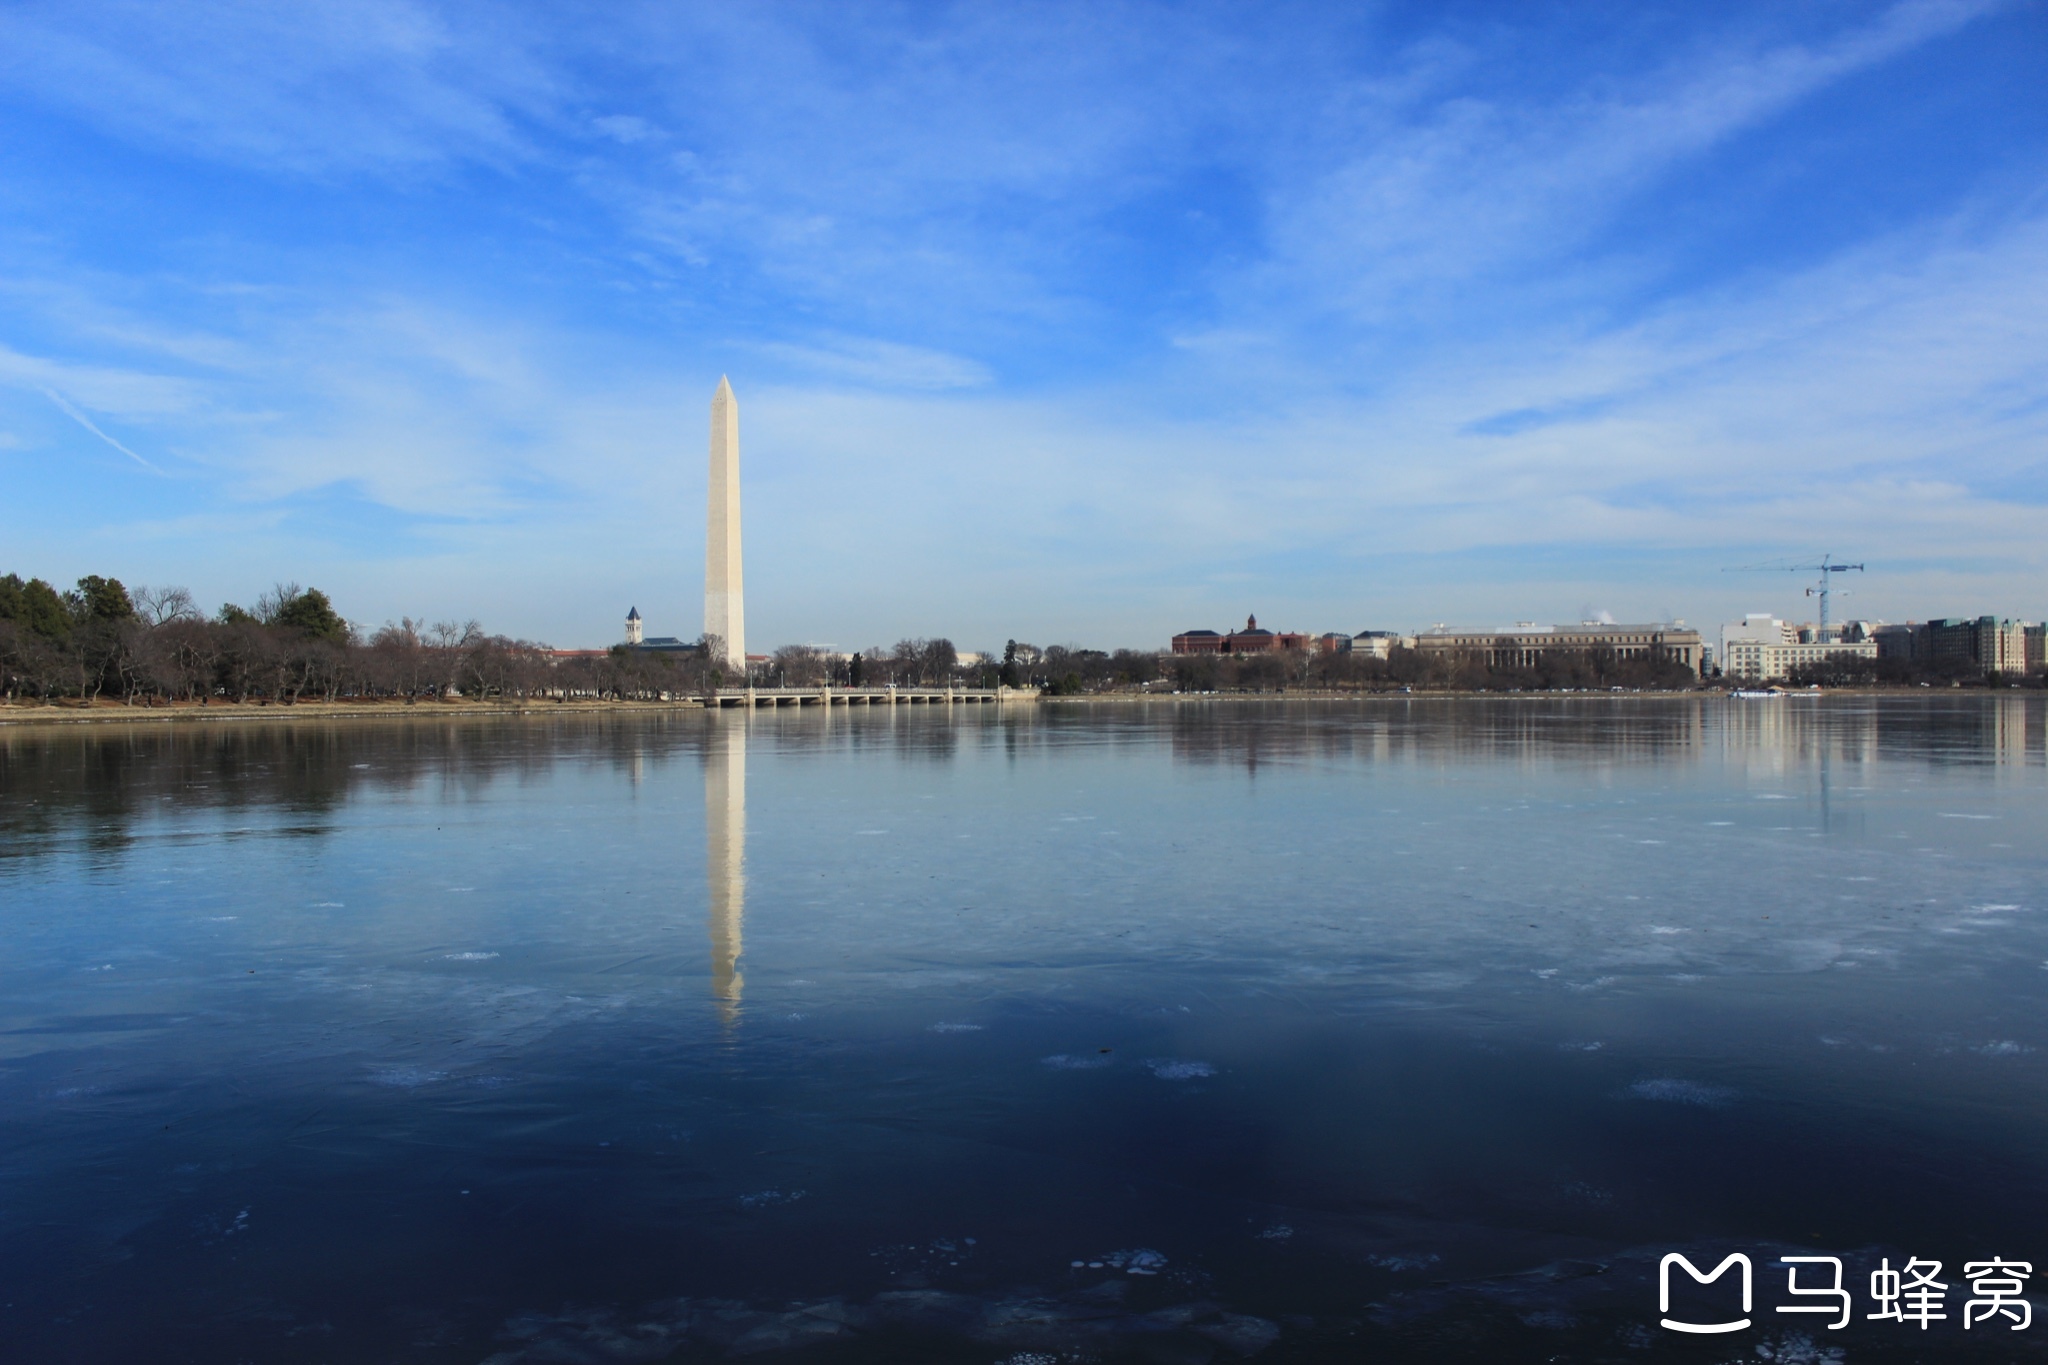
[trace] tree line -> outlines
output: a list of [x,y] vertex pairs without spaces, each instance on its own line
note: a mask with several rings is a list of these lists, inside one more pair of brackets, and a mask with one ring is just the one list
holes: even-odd
[[90,575],[63,592],[42,579],[0,576],[0,690],[9,701],[116,698],[129,703],[367,699],[422,700],[446,696],[647,699],[703,690],[711,681],[702,652],[678,659],[619,648],[599,657],[561,659],[542,644],[487,633],[478,622],[400,620],[365,635],[344,619],[321,590],[282,583],[246,607],[229,602],[209,616],[183,587],[127,589],[118,579]]
[[[184,588],[128,588],[115,578],[89,575],[67,591],[11,573],[0,579],[0,691],[8,700],[93,701],[111,697],[134,705],[228,701],[424,700],[455,695],[471,697],[651,700],[696,695],[731,686],[994,686],[999,669],[985,658],[966,663],[948,638],[908,638],[846,656],[809,646],[787,646],[740,677],[722,663],[721,641],[707,637],[688,650],[648,650],[619,645],[601,653],[565,656],[539,643],[486,632],[479,622],[401,620],[365,634],[340,615],[326,592],[282,583],[246,607],[229,602],[209,616]],[[1056,662],[1068,652],[1053,649],[1045,655]]]
[[[693,695],[745,684],[768,687],[1018,687],[1065,695],[1134,690],[1273,692],[1295,689],[1354,691],[1427,690],[1514,691],[1697,686],[1699,681],[1681,662],[1657,657],[1622,657],[1609,650],[1550,651],[1525,668],[1490,667],[1483,657],[1393,647],[1388,655],[1290,650],[1240,655],[1182,655],[1007,641],[1001,655],[963,655],[948,638],[907,638],[847,655],[806,645],[784,646],[740,678],[724,667],[715,639],[681,652],[615,647],[601,654],[564,657],[538,643],[486,632],[478,622],[400,620],[366,634],[350,624],[321,590],[281,583],[246,607],[229,602],[209,616],[183,587],[126,587],[116,578],[88,575],[67,590],[13,574],[0,577],[0,690],[9,701],[114,698],[130,703],[371,699],[421,700],[448,696],[646,700]],[[1967,663],[1836,657],[1800,669],[1793,682],[1835,686],[1998,682]]]
[[2048,679],[2042,672],[2001,672],[1984,668],[1980,662],[1964,657],[1921,659],[1902,657],[1875,658],[1840,652],[1790,669],[1785,681],[1792,686],[1852,687],[1895,686],[1908,687],[2045,686]]
[[1411,690],[1522,691],[1623,687],[1660,689],[1696,686],[1699,680],[1691,669],[1675,659],[1621,655],[1605,649],[1546,652],[1528,667],[1493,667],[1480,652],[1460,653],[1415,650],[1396,644],[1384,659],[1368,653],[1279,649],[1257,653],[1176,655],[1127,650],[1048,649],[1043,651],[1013,642],[1001,671],[1058,696],[1151,687],[1182,692],[1279,692],[1291,689],[1370,692]]

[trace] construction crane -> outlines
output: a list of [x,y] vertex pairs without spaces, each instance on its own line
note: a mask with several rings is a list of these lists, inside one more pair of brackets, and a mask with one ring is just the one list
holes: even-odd
[[1820,640],[1829,640],[1830,610],[1830,597],[1833,592],[1831,575],[1853,571],[1865,571],[1865,565],[1835,562],[1830,552],[1822,556],[1816,561],[1793,563],[1782,561],[1729,568],[1723,572],[1778,571],[1789,572],[1810,572],[1819,574],[1817,584],[1806,589],[1806,596],[1819,598]]

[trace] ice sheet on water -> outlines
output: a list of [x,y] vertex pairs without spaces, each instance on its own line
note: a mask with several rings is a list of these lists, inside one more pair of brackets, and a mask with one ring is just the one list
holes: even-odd
[[1404,1253],[1368,1256],[1368,1263],[1380,1268],[1396,1272],[1407,1272],[1425,1269],[1440,1262],[1441,1257],[1434,1253]]
[[773,1207],[790,1204],[804,1199],[808,1192],[802,1189],[789,1190],[772,1189],[739,1196],[739,1202],[743,1208]]
[[467,951],[466,952],[443,954],[445,960],[460,961],[483,961],[497,958],[501,955],[497,952]]
[[652,1362],[708,1350],[723,1358],[767,1357],[881,1333],[880,1341],[900,1340],[905,1332],[930,1341],[972,1342],[993,1351],[962,1356],[957,1347],[945,1358],[995,1360],[998,1365],[1071,1365],[1107,1357],[1124,1360],[1134,1344],[1148,1360],[1212,1360],[1219,1345],[1236,1358],[1255,1357],[1281,1338],[1278,1324],[1206,1301],[1177,1302],[1145,1311],[1122,1306],[1126,1281],[1112,1281],[1057,1296],[1028,1292],[990,1298],[927,1289],[886,1291],[864,1301],[842,1298],[767,1306],[731,1300],[681,1298],[658,1301],[629,1314],[614,1308],[580,1308],[556,1314],[523,1313],[505,1322],[501,1332],[509,1348],[489,1357],[483,1365],[559,1365],[563,1362]]
[[1758,1359],[1771,1365],[1841,1365],[1847,1358],[1843,1348],[1819,1345],[1810,1337],[1799,1334],[1782,1334],[1774,1340],[1759,1342],[1754,1349]]
[[1138,1248],[1108,1253],[1088,1263],[1092,1266],[1098,1265],[1123,1270],[1132,1275],[1149,1276],[1158,1274],[1168,1263],[1168,1258],[1158,1251],[1145,1248]]
[[1650,1078],[1629,1086],[1627,1094],[1639,1099],[1709,1108],[1720,1108],[1732,1103],[1738,1092],[1729,1087],[1675,1078]]
[[250,1208],[245,1207],[233,1215],[217,1214],[207,1215],[194,1220],[192,1227],[204,1244],[214,1245],[227,1238],[249,1231]]
[[1206,1078],[1216,1075],[1216,1068],[1207,1062],[1192,1060],[1164,1059],[1149,1059],[1145,1064],[1157,1078],[1172,1081]]
[[868,1253],[892,1276],[900,1276],[908,1272],[928,1276],[959,1267],[974,1256],[978,1239],[966,1238],[939,1238],[923,1244],[888,1244],[876,1247]]
[[983,1026],[974,1023],[954,1022],[939,1022],[929,1026],[927,1031],[943,1034],[965,1033],[983,1031]]
[[414,1066],[391,1066],[371,1069],[369,1080],[376,1084],[396,1088],[413,1089],[446,1079],[447,1073],[442,1071],[429,1070]]
[[2032,1051],[2032,1048],[2013,1040],[1992,1040],[1975,1047],[1971,1050],[1986,1056],[2013,1056]]
[[1105,1055],[1079,1055],[1057,1054],[1041,1058],[1041,1064],[1056,1070],[1076,1070],[1105,1068],[1112,1064],[1112,1057]]

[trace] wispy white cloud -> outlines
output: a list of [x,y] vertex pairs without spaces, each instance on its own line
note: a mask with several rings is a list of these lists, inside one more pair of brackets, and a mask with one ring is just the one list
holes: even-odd
[[606,137],[628,146],[659,138],[661,132],[646,119],[633,115],[610,115],[594,118],[590,125]]
[[750,350],[775,359],[797,369],[885,388],[920,390],[946,390],[976,388],[989,384],[994,378],[988,367],[973,360],[934,350],[866,338],[830,337],[808,344],[763,341],[740,343]]
[[313,0],[281,7],[252,0],[199,0],[169,8],[127,0],[89,0],[57,10],[17,7],[0,12],[0,80],[129,138],[212,159],[296,173],[328,174],[430,167],[458,157],[502,163],[518,159],[530,148],[520,120],[552,111],[556,96],[551,79],[527,47],[536,38],[515,12],[493,9],[488,18],[405,0]]
[[1347,136],[1324,144],[1338,163],[1275,187],[1273,258],[1245,279],[1239,306],[1281,294],[1290,306],[1341,310],[1352,319],[1381,324],[1396,316],[1412,327],[1419,310],[1446,309],[1452,319],[1468,316],[1475,287],[1491,292],[1489,310],[1498,316],[1513,304],[1599,290],[1610,279],[1581,260],[1561,276],[1553,264],[1596,234],[1648,184],[1723,141],[1756,126],[1826,86],[1952,31],[2000,5],[1991,0],[1908,0],[1837,36],[1817,43],[1770,41],[1696,51],[1562,99],[1532,100],[1515,87],[1421,88],[1412,104],[1374,104]]
[[69,393],[94,410],[138,421],[192,414],[204,404],[203,391],[190,380],[137,366],[69,361],[31,355],[0,344],[0,384],[20,385],[36,391],[55,389]]

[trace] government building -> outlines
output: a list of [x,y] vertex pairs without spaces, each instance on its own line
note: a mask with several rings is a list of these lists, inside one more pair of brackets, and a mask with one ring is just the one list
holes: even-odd
[[1576,625],[1537,626],[1529,622],[1491,631],[1460,631],[1441,626],[1414,636],[1411,648],[1423,654],[1451,654],[1476,660],[1492,668],[1514,669],[1535,667],[1545,656],[1563,652],[1583,653],[1601,650],[1619,659],[1662,659],[1680,663],[1697,675],[1700,669],[1702,640],[1699,632],[1679,622],[1668,624],[1611,624],[1585,621]]
[[1175,654],[1253,654],[1284,650],[1307,650],[1312,642],[1307,634],[1271,631],[1259,627],[1254,614],[1248,617],[1244,630],[1224,633],[1203,629],[1185,631],[1173,637],[1170,650]]

